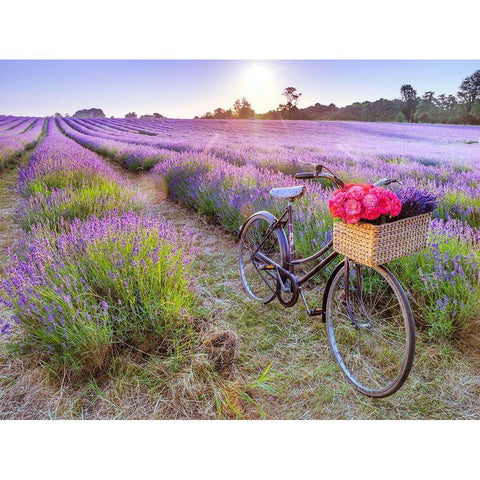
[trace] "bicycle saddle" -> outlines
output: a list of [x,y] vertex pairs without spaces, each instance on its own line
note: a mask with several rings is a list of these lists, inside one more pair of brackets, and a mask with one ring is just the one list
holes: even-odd
[[302,196],[305,191],[305,186],[294,186],[295,187],[272,188],[269,193],[273,197],[279,199],[285,199],[294,200],[294,199]]

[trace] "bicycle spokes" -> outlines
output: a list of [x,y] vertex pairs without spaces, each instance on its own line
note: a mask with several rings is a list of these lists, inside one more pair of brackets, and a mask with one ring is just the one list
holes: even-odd
[[284,259],[284,254],[277,230],[272,232],[270,227],[271,223],[267,218],[260,216],[251,220],[245,227],[240,240],[239,263],[239,267],[240,273],[245,289],[250,296],[256,300],[267,302],[274,298],[278,283],[275,268],[271,268],[274,264],[283,265]]
[[392,274],[385,269],[373,268],[352,264],[338,271],[332,283],[327,300],[327,332],[333,353],[347,377],[362,393],[379,397],[389,395],[401,387],[409,371],[413,360],[414,334],[413,318],[405,296]]

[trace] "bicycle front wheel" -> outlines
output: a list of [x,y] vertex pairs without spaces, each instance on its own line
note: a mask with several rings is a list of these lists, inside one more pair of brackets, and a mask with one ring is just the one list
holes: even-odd
[[356,389],[367,396],[381,398],[393,394],[403,385],[412,367],[415,347],[415,327],[412,311],[403,289],[393,274],[383,266],[372,268],[350,262],[348,281],[348,289],[345,288],[345,268],[339,268],[335,273],[326,298],[326,327],[328,340],[333,354],[343,371],[348,381],[354,385]]

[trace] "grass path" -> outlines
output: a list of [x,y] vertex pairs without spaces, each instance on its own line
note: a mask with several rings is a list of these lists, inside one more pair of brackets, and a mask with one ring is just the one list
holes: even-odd
[[15,185],[18,175],[18,168],[13,169],[7,169],[0,172],[0,264],[4,263],[6,259],[5,252],[6,247],[12,246],[14,240],[20,235],[21,229],[13,220],[14,210],[18,202],[18,195],[11,190],[11,186]]
[[[478,356],[463,353],[453,345],[427,342],[419,331],[415,364],[409,379],[402,389],[394,396],[381,400],[370,399],[358,393],[346,383],[328,348],[324,325],[318,317],[308,317],[301,304],[287,310],[274,302],[267,306],[250,301],[243,292],[237,269],[237,243],[234,237],[186,208],[167,199],[148,174],[135,175],[124,172],[156,214],[174,222],[178,227],[187,226],[195,233],[200,251],[199,259],[202,264],[200,275],[202,294],[219,321],[227,322],[239,335],[241,355],[239,367],[244,374],[254,379],[271,363],[270,381],[278,392],[277,396],[263,398],[269,418],[286,419],[311,419],[315,418],[342,419],[441,419],[480,418],[480,361]],[[321,292],[310,293],[310,299],[321,298]]]

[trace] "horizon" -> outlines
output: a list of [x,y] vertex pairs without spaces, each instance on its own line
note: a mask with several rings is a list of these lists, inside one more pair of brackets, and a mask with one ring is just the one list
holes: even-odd
[[217,108],[229,109],[237,98],[245,97],[257,113],[265,113],[284,101],[281,92],[286,86],[295,86],[301,94],[299,109],[319,103],[325,105],[334,104],[339,108],[357,102],[373,101],[383,98],[391,100],[400,97],[400,85],[411,84],[420,95],[430,90],[438,94],[456,95],[461,81],[480,67],[480,61],[470,60],[162,60],[0,60],[0,90],[3,94],[0,100],[0,114],[20,116],[50,116],[56,112],[73,115],[78,109],[101,108],[106,116],[120,118],[129,112],[136,112],[138,116],[157,112],[169,118],[191,118],[202,115]]

